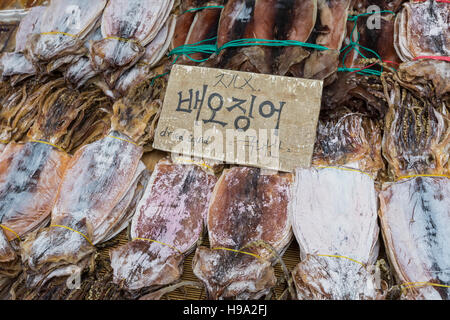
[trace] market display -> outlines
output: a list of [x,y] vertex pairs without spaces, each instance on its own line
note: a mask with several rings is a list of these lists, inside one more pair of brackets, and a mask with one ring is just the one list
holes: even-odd
[[[0,2],[0,299],[166,299],[417,300],[450,300],[450,3],[445,0],[166,0],[42,0],[12,0]],[[298,147],[309,165],[273,171],[259,159],[253,163],[235,160],[228,138],[219,134],[234,125],[233,141],[261,156],[261,149],[276,158],[276,146],[284,157],[297,157],[291,146]],[[310,102],[306,111],[297,100],[292,105],[310,120],[293,126],[286,115],[292,96],[300,96],[292,86],[312,86],[311,79],[323,86],[320,112]],[[196,125],[219,128],[201,136],[169,126],[194,119]],[[211,144],[224,154],[223,161],[200,158],[197,147],[211,148]],[[194,148],[185,154],[158,146],[158,137]],[[262,129],[272,131],[272,145],[251,136]],[[286,82],[286,86],[275,85],[279,79],[303,78],[310,82]],[[298,133],[310,137],[309,147],[298,139]],[[176,89],[172,88],[170,77],[179,77]],[[189,76],[176,72],[182,64]],[[306,87],[302,101],[311,101]],[[264,74],[264,86],[254,80]],[[220,70],[233,70],[233,78]]]

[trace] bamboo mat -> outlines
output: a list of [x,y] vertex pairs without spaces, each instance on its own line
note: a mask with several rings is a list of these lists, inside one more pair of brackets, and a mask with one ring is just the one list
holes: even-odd
[[[176,290],[162,297],[162,300],[203,300],[207,298],[204,290],[197,288],[185,286],[185,287],[176,289]],[[119,236],[112,240],[110,244],[99,250],[99,259],[103,262],[100,264],[104,266],[110,263],[109,258],[109,251],[128,242],[126,232],[122,232]],[[297,243],[294,239],[291,244],[284,254],[282,258],[290,273],[300,261],[300,257],[299,248]],[[194,274],[192,268],[192,262],[195,252],[195,250],[185,258],[183,268],[183,274],[180,281],[188,281],[201,282]],[[275,270],[275,274],[280,283],[274,289],[272,299],[276,299],[282,295],[286,288],[286,285],[284,281],[284,276],[279,262],[274,268]],[[203,240],[201,245],[204,246],[209,247],[209,242],[207,238]],[[102,270],[101,273],[110,272],[110,270]]]
[[[201,289],[190,287],[185,287],[176,290],[162,298],[164,299],[171,300],[201,300],[206,299],[205,291]],[[300,257],[299,248],[297,243],[294,239],[282,258],[290,273],[300,261]],[[195,251],[185,258],[184,264],[182,280],[187,281],[200,281],[194,274],[192,270],[192,261]],[[280,297],[286,288],[285,283],[281,283],[273,289],[274,294],[271,299],[274,299]],[[284,279],[284,277],[280,264],[275,265],[275,274],[278,279]],[[209,247],[209,243],[207,240],[201,245]]]

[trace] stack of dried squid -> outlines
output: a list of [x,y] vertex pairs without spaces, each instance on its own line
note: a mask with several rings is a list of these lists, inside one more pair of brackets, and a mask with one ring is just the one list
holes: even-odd
[[292,194],[293,200],[289,209],[293,230],[300,247],[301,263],[293,270],[293,279],[297,289],[297,298],[302,299],[384,299],[382,283],[375,276],[375,263],[379,254],[376,191],[374,180],[383,166],[381,155],[381,130],[379,122],[359,113],[350,113],[344,110],[322,118],[319,124],[317,141],[313,157],[313,168],[297,168]]
[[[352,0],[340,1],[310,0],[305,1],[279,0],[260,0],[256,1],[230,0],[226,4],[221,14],[217,34],[217,48],[221,49],[231,41],[247,39],[268,40],[287,40],[315,44],[317,49],[308,49],[304,46],[280,46],[276,48],[272,46],[232,46],[223,50],[215,57],[204,65],[229,69],[262,73],[285,75],[315,79],[328,79],[331,84],[337,71],[339,54],[345,35],[347,18],[351,9]],[[177,30],[173,43],[181,44],[186,35],[185,29]],[[322,51],[325,46],[328,50]]]
[[[188,1],[183,1],[180,6],[180,14],[178,18],[173,38],[170,47],[171,50],[186,45],[192,45],[197,43],[208,44],[214,44],[217,36],[219,21],[223,5],[223,1],[221,0],[212,1],[202,0],[192,0]],[[182,56],[177,61],[177,63],[189,64],[209,58],[209,55],[202,53],[194,53],[189,58]],[[199,7],[204,9],[198,11]]]
[[136,84],[149,78],[153,75],[151,71],[163,57],[169,47],[175,27],[176,18],[170,15],[175,1],[137,1],[105,0],[93,2],[85,0],[71,0],[69,1],[51,1],[49,6],[33,7],[22,21],[17,32],[14,52],[3,53],[0,59],[0,71],[2,79],[9,81],[13,86],[29,76],[39,77],[52,73],[63,74],[68,84],[79,88],[90,82],[97,84],[107,94],[114,98],[126,95],[127,91]]
[[[147,83],[134,90],[131,98],[125,98],[114,104],[111,129],[105,137],[92,143],[86,144],[76,150],[73,156],[68,159],[65,169],[61,175],[59,184],[53,194],[54,198],[48,209],[51,214],[49,227],[32,232],[20,245],[20,252],[23,262],[24,274],[16,281],[13,292],[20,298],[38,298],[45,294],[45,290],[42,286],[55,278],[74,276],[90,266],[95,256],[96,246],[113,238],[127,226],[144,191],[149,175],[141,159],[146,144],[150,143],[149,137],[152,133],[152,119],[158,110],[159,102],[154,99],[152,92],[158,92]],[[60,289],[64,290],[66,285],[62,284]],[[102,95],[97,91],[96,96]]]
[[0,65],[1,79],[4,81],[8,81],[13,86],[19,82],[36,74],[36,69],[30,60],[26,57],[25,53],[27,41],[29,35],[38,34],[40,31],[41,22],[43,18],[42,16],[45,11],[45,7],[39,6],[31,9],[27,15],[21,20],[15,39],[15,48],[14,52],[9,52],[3,53],[0,57]]
[[[294,235],[300,246],[300,262],[291,273],[296,292],[290,290],[293,299],[386,299],[386,284],[379,277],[379,216],[386,251],[405,299],[449,299],[449,170],[450,133],[449,116],[449,62],[424,57],[449,55],[447,4],[434,0],[417,2],[365,0],[247,0],[211,1],[195,0],[183,2],[177,22],[170,14],[174,1],[101,1],[78,21],[77,15],[87,11],[86,1],[69,1],[80,10],[69,13],[62,3],[34,9],[20,25],[15,52],[3,57],[27,58],[34,70],[5,74],[14,87],[4,83],[0,86],[0,139],[9,144],[0,144],[0,207],[6,208],[0,222],[5,226],[0,232],[0,289],[21,271],[19,260],[22,254],[25,272],[16,283],[18,297],[36,298],[53,296],[39,287],[57,278],[70,276],[88,268],[99,245],[116,236],[131,221],[130,242],[110,251],[113,287],[133,298],[155,299],[180,286],[184,257],[195,248],[193,271],[205,287],[208,298],[256,299],[268,295],[277,283],[273,266],[279,261]],[[148,80],[165,51],[216,37],[218,47],[238,39],[293,40],[317,45],[312,49],[301,46],[256,46],[228,47],[203,64],[207,66],[325,80],[327,85],[311,168],[298,168],[294,174],[269,173],[257,168],[233,167],[224,171],[219,179],[198,165],[160,161],[151,176],[140,161],[144,151],[150,151],[163,90]],[[354,73],[337,73],[338,67],[361,69],[374,59],[364,60],[353,48],[356,43],[378,53],[386,70],[379,79]],[[368,29],[369,18],[347,19],[374,4],[387,11],[381,15],[381,29]],[[95,107],[108,101],[92,83],[114,98],[123,97],[114,104],[111,132],[105,111]],[[191,64],[211,57],[200,52],[178,59],[178,63]],[[55,14],[50,27],[41,28],[39,10],[47,14],[51,7]],[[65,80],[82,91],[67,88],[64,80],[42,75],[55,70],[64,74]],[[211,247],[197,246],[206,225]],[[81,22],[76,27],[59,25],[60,19]],[[43,142],[76,152],[71,157]],[[14,144],[28,135],[33,139],[25,144]],[[19,248],[14,238],[28,236]],[[381,208],[377,208],[377,194],[380,189]],[[35,72],[42,78],[24,79]],[[51,214],[51,225],[42,230]],[[29,179],[15,179],[20,172]],[[403,62],[395,71],[389,66]],[[54,161],[57,171],[48,171]],[[378,181],[392,180],[381,187]],[[382,155],[388,164],[386,173]]]
[[[132,292],[145,289],[153,291],[159,287],[173,283],[181,277],[184,257],[192,251],[201,237],[210,199],[217,179],[214,175],[203,170],[201,166],[190,164],[177,164],[163,159],[157,164],[142,198],[137,207],[131,226],[131,242],[111,251],[111,263],[114,273],[114,282]],[[144,299],[159,298],[164,291],[149,293]]]
[[[4,279],[16,276],[21,269],[17,253],[19,242],[23,240],[31,233],[47,225],[53,204],[56,199],[63,175],[71,157],[64,150],[72,150],[104,134],[105,126],[109,126],[104,119],[110,107],[110,99],[102,95],[100,89],[92,88],[81,93],[66,87],[63,79],[56,79],[36,88],[30,94],[24,87],[22,101],[15,111],[14,123],[20,114],[20,125],[13,125],[12,135],[17,135],[32,125],[26,143],[9,142],[0,155],[0,219],[2,243],[1,253],[0,278]],[[4,109],[3,116],[9,110]],[[15,273],[11,272],[13,266]]]
[[[450,250],[449,246],[450,210],[450,188],[449,171],[450,136],[449,95],[439,95],[440,88],[431,84],[439,75],[429,80],[422,78],[416,81],[417,68],[410,79],[407,69],[401,69],[385,80],[386,99],[389,104],[389,112],[387,116],[383,141],[383,153],[389,164],[389,173],[392,182],[384,183],[380,198],[380,218],[387,251],[403,293],[402,297],[408,299],[450,299]],[[428,69],[430,60],[421,65]]]
[[174,18],[169,18],[175,0],[163,1],[150,0],[144,2],[137,0],[130,1],[116,0],[110,0],[106,7],[101,20],[101,30],[103,39],[92,43],[90,50],[90,59],[94,70],[102,74],[107,86],[112,90],[121,76],[142,59],[141,63],[152,67],[161,57],[160,51],[167,49],[172,37],[174,26]]
[[291,201],[290,192],[292,181],[292,174],[282,173],[267,173],[260,169],[244,167],[235,167],[223,172],[214,189],[206,220],[208,231],[210,247],[199,247],[196,251],[193,262],[193,270],[196,276],[204,283],[208,299],[219,299],[235,297],[239,299],[257,299],[268,294],[277,283],[274,271],[273,265],[280,261],[292,238],[291,226],[288,217],[288,207]]

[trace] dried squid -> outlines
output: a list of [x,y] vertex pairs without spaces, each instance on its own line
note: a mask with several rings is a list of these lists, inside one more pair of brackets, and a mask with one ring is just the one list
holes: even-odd
[[94,257],[95,245],[100,244],[112,238],[127,226],[143,193],[149,175],[141,160],[144,149],[140,146],[145,144],[149,126],[149,120],[155,113],[152,104],[152,92],[157,89],[148,85],[135,89],[130,97],[119,100],[113,107],[113,112],[111,130],[108,135],[102,139],[79,148],[67,165],[51,216],[51,226],[36,233],[31,234],[21,247],[27,277],[26,284],[30,287],[36,288],[53,277],[67,276],[84,269]]
[[383,299],[384,295],[381,289],[382,282],[374,276],[374,264],[378,255],[378,235],[376,191],[374,179],[384,166],[381,156],[381,124],[365,115],[342,110],[320,118],[312,163],[314,168],[297,168],[292,194],[292,200],[289,212],[293,230],[300,247],[301,261],[293,271],[293,277],[297,290],[297,299]]
[[440,98],[435,92],[431,90],[432,86],[417,81],[413,83],[405,81],[400,77],[394,75],[394,79],[385,79],[386,100],[389,104],[389,111],[386,117],[383,141],[383,154],[388,162],[391,175],[394,179],[413,174],[450,174],[449,160],[450,144],[450,122],[448,108],[445,101]]
[[[372,15],[362,15],[358,17],[357,21],[348,21],[346,36],[342,45],[347,48],[341,53],[340,62],[340,66],[344,66],[348,68],[362,68],[367,65],[362,62],[367,61],[361,56],[360,51],[367,57],[375,57],[372,52],[365,49],[366,48],[378,53],[382,60],[395,65],[399,64],[401,60],[397,54],[394,45],[394,39],[395,11],[399,5],[395,5],[394,2],[388,3],[384,3],[381,1],[368,0],[370,1],[358,1],[353,10],[362,10],[364,11],[374,5],[378,6],[382,10],[388,10],[393,12],[379,13],[375,11],[364,12],[363,14],[372,13]],[[351,41],[359,44],[356,48],[351,46],[349,47]]]
[[43,105],[46,98],[49,94],[53,93],[63,85],[63,81],[49,81],[43,85],[37,80],[33,78],[24,82],[21,86],[13,87],[7,87],[8,91],[1,100],[0,119],[0,138],[3,142],[18,141],[25,137],[29,129],[33,125],[39,110],[38,105]]
[[139,184],[145,184],[145,166],[139,161],[142,154],[142,148],[127,141],[128,137],[113,130],[110,135],[98,141],[80,148],[69,162],[63,177],[56,201],[53,207],[50,227],[30,235],[28,239],[22,243],[22,257],[27,271],[27,286],[34,287],[43,283],[53,277],[69,275],[78,266],[82,269],[87,265],[95,251],[95,245],[108,240],[118,234],[127,224],[131,216],[130,207],[136,204],[140,191]]
[[27,42],[26,55],[40,71],[49,72],[54,70],[62,64],[69,63],[78,58],[86,52],[83,40],[92,30],[106,5],[107,0],[99,0],[94,2],[87,0],[68,0],[64,1],[52,1],[43,14],[42,19],[46,23],[41,23],[40,33],[30,36]]
[[[217,35],[217,31],[219,24],[219,20],[222,9],[216,7],[223,4],[223,1],[201,1],[196,3],[196,7],[212,7],[195,12],[186,12],[182,14],[177,23],[177,28],[172,45],[178,46],[197,43],[207,44],[208,43],[214,43],[214,39]],[[207,54],[199,53],[190,54],[191,59],[198,60],[209,58]],[[191,65],[192,61],[182,56],[177,62]],[[189,7],[186,10],[193,9]],[[208,42],[205,40],[211,40]]]
[[[273,40],[275,37],[275,29],[276,21],[278,0],[261,0],[243,1],[240,0],[236,1],[229,1],[222,12],[219,24],[218,37],[218,48],[230,41],[245,38],[252,38]],[[237,49],[230,49],[232,57],[221,62],[225,64],[225,68],[229,69],[270,74],[273,67],[273,49],[269,47],[259,46],[250,46]],[[226,50],[219,57],[219,61],[225,56]]]
[[13,279],[19,274],[21,270],[20,265],[20,257],[14,248],[8,240],[4,234],[0,226],[0,299],[3,300],[8,296],[8,289],[9,289]]
[[[316,23],[317,13],[317,0],[296,0],[292,2],[292,17],[287,29],[288,29],[287,33],[286,40],[293,40],[303,42],[307,42],[313,30]],[[290,74],[298,77],[302,75],[302,63],[310,54],[308,51],[301,47],[297,46],[282,48],[282,52],[278,57],[278,74],[283,75]]]
[[[430,85],[431,81],[423,78],[413,82],[407,81],[399,70],[399,74],[394,74],[384,82],[387,100],[390,107],[387,117],[383,147],[383,153],[389,164],[391,177],[395,182],[385,183],[380,194],[380,206],[379,215],[387,251],[403,293],[402,299],[450,299],[450,252],[448,247],[450,222],[450,187],[449,172],[450,129],[447,100],[433,91],[439,89]],[[428,61],[421,61],[421,66]]]
[[404,62],[422,56],[450,56],[450,23],[449,25],[450,13],[449,4],[444,2],[440,2],[433,0],[423,1],[418,2],[412,1],[404,3],[403,8],[397,16],[395,23],[395,37],[394,44],[399,56]]
[[[70,83],[77,88],[81,87],[90,79],[94,77],[98,74],[93,68],[90,60],[88,54],[86,54],[70,65],[67,68],[64,72],[66,82]],[[99,27],[89,35],[86,38],[84,45],[89,52],[92,41],[97,41],[102,39],[101,29]]]
[[384,185],[380,197],[380,216],[383,233],[389,256],[401,285],[403,298],[411,299],[450,300],[450,250],[448,246],[450,239],[449,233],[450,223],[450,185],[448,177],[416,177],[402,181]]
[[16,46],[14,52],[3,53],[0,57],[0,68],[1,78],[11,77],[11,84],[13,85],[26,78],[35,74],[36,70],[32,63],[27,58],[24,53],[26,46],[28,36],[39,33],[40,31],[42,16],[46,9],[45,7],[34,7],[29,12],[21,21],[16,36]]
[[143,197],[138,206],[131,227],[131,236],[133,241],[110,252],[111,258],[111,264],[114,271],[114,281],[129,290],[135,290],[166,285],[171,283],[181,277],[184,257],[193,249],[201,236],[210,198],[217,179],[214,175],[205,172],[200,166],[175,164],[163,159],[156,166]]
[[170,47],[171,50],[178,47],[183,45],[186,43],[186,39],[188,35],[193,21],[197,13],[191,10],[203,6],[203,2],[200,2],[196,0],[188,0],[180,2],[179,8],[180,12],[179,16],[178,16],[173,38],[172,39]]
[[315,51],[305,61],[303,73],[303,77],[315,79],[325,79],[330,78],[326,81],[332,82],[333,76],[337,70],[340,51],[346,32],[347,20],[352,0],[318,0],[318,18],[323,32],[317,36],[315,43],[328,48],[331,50],[319,51]]
[[121,75],[135,64],[145,54],[145,48],[156,36],[167,20],[174,4],[174,0],[163,1],[149,0],[143,2],[138,0],[127,1],[119,0],[110,0],[105,9],[102,19],[102,34],[104,39],[93,43],[90,54],[93,65],[95,70],[102,73],[108,86],[112,89],[116,82]]
[[369,176],[353,169],[339,168],[326,168],[320,169],[296,169],[296,181],[293,187],[293,200],[289,211],[295,236],[300,246],[301,261],[293,271],[293,276],[299,299],[329,299],[336,300],[351,299],[379,299],[383,298],[381,287],[373,273],[373,267],[378,255],[378,238],[379,228],[377,222],[377,206],[374,180]]
[[[250,1],[240,0],[231,0],[226,3],[221,13],[217,33],[217,47],[220,48],[229,41],[241,39],[246,25],[247,25],[250,20],[253,9],[254,0]],[[217,66],[222,67],[228,63],[228,61],[234,50],[228,50],[222,50],[219,55],[211,59],[205,63],[205,66]]]
[[375,178],[379,171],[384,168],[384,165],[381,153],[381,139],[382,141],[381,127],[379,121],[370,118],[369,116],[358,113],[341,112],[331,113],[326,117],[321,117],[318,127],[315,147],[313,155],[312,164],[317,167],[324,166],[343,166],[360,170],[370,173]]
[[127,71],[120,77],[115,86],[116,91],[122,96],[126,95],[129,89],[137,85],[151,76],[151,69],[156,66],[165,54],[170,44],[174,31],[176,23],[175,16],[171,16],[155,38],[145,49],[145,54],[134,67]]
[[[78,131],[84,128],[77,119],[88,108],[101,108],[109,101],[99,97],[100,89],[80,93],[68,88],[64,88],[64,80],[56,80],[48,83],[29,97],[25,104],[30,104],[39,112],[29,133],[30,141],[23,143],[10,142],[0,156],[0,221],[6,239],[10,241],[23,239],[28,234],[43,227],[48,222],[52,208],[57,198],[59,188],[62,182],[63,176],[70,159],[69,155],[60,148],[66,146],[67,136],[72,137],[71,130]],[[36,98],[45,92],[45,94],[41,100]],[[8,251],[4,248],[8,257],[12,258]],[[0,265],[2,272],[4,267]]]
[[[67,154],[49,145],[38,142],[29,142],[25,144],[10,143],[0,156],[0,222],[4,230],[0,231],[9,242],[18,239],[24,239],[25,235],[45,225],[48,221],[51,209],[56,197],[58,189],[62,179],[63,173],[70,158]],[[0,275],[4,275],[5,265],[17,260],[8,248],[10,243],[4,242],[0,250],[2,254],[0,258]]]
[[450,90],[449,77],[450,79],[450,63],[447,61],[428,59],[428,57],[450,57],[450,12],[448,3],[431,0],[427,1],[416,2],[412,1],[404,4],[402,9],[395,20],[395,32],[394,45],[399,57],[405,62],[400,68],[403,74],[407,76],[408,82],[412,83],[416,80],[423,79],[427,81],[432,81],[436,89],[438,95],[448,94]]
[[15,47],[15,36],[17,32],[20,21],[23,17],[23,13],[19,11],[17,13],[13,10],[9,11],[4,12],[0,11],[0,54],[3,52],[10,52],[14,51]]
[[[55,144],[68,151],[72,151],[77,148],[107,134],[110,124],[111,100],[102,94],[101,90],[91,85],[81,92],[64,86],[46,99],[33,126],[28,134],[34,139],[50,141],[50,143]],[[65,83],[61,78],[60,82]]]
[[277,283],[272,265],[278,256],[284,253],[292,238],[291,226],[288,217],[288,205],[290,201],[290,187],[292,180],[292,174],[283,174],[263,175],[260,169],[243,167],[235,167],[224,171],[215,188],[209,208],[207,219],[209,238],[211,248],[199,247],[196,251],[193,262],[193,269],[196,276],[204,282],[207,290],[208,297],[212,299],[235,297],[239,299],[256,299],[268,293]]

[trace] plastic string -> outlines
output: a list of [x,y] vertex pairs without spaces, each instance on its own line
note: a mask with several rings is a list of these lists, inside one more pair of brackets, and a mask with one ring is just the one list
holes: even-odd
[[154,242],[168,247],[175,250],[181,254],[183,254],[183,252],[177,248],[173,246],[156,240],[144,238],[136,238],[131,241],[134,241],[139,240],[143,241]]
[[190,44],[183,45],[173,49],[168,55],[170,56],[177,55],[176,59],[180,56],[185,56],[192,61],[200,63],[208,60],[208,58],[197,60],[190,57],[190,55],[195,53],[216,54],[220,53],[224,49],[237,47],[260,46],[277,47],[298,46],[310,48],[322,51],[329,50],[329,48],[320,45],[307,43],[293,40],[272,40],[252,38],[233,40],[218,48],[216,44],[204,44],[217,39],[216,37]]
[[450,176],[449,175],[441,174],[414,174],[416,175],[412,175],[402,176],[396,179],[396,181],[397,181],[414,178],[419,177],[437,177],[450,178]]
[[378,63],[373,63],[365,67],[358,70],[353,71],[350,73],[356,73],[362,71],[366,69],[368,69],[373,66],[377,64]]
[[222,247],[216,247],[211,249],[212,250],[224,250],[233,252],[240,253],[252,256],[261,260],[264,260],[259,255],[244,251],[238,250]]
[[52,146],[52,147],[56,148],[61,151],[65,153],[66,153],[66,151],[60,147],[56,145],[46,141],[42,140],[31,140],[28,142],[36,143],[40,143]]
[[[435,2],[444,3],[450,4],[450,0],[435,0]],[[415,0],[414,2],[418,3],[421,2],[427,2],[427,0]]]
[[50,228],[57,227],[66,229],[74,232],[77,233],[85,238],[89,243],[90,244],[93,246],[94,246],[93,242],[84,234],[76,230],[66,226],[60,225],[50,225]]
[[169,74],[169,72],[165,72],[152,78],[152,80],[150,85],[153,86],[155,81],[159,78],[160,78],[168,74]]
[[19,235],[13,230],[12,229],[1,224],[0,223],[0,227],[8,231],[9,231],[15,235],[19,241],[22,241]]
[[387,60],[383,60],[384,63],[392,64],[399,65],[401,64],[393,61]]
[[197,165],[202,166],[208,169],[213,170],[213,168],[205,163],[203,162],[196,161],[189,159],[177,159],[177,162],[181,162],[183,164],[193,164]]
[[121,37],[110,36],[105,38],[102,40],[107,40],[109,39],[116,40],[124,42],[132,42],[140,45],[140,42],[138,40],[132,39],[123,38]]
[[77,38],[78,36],[76,35],[64,32],[54,31],[50,32],[44,32],[39,34],[42,35],[65,35],[73,38]]
[[118,137],[110,135],[107,136],[107,137],[115,139],[122,141],[127,142],[136,146],[137,146],[139,145],[134,142],[133,141]]
[[445,61],[450,62],[450,57],[444,56],[419,56],[413,59],[413,61],[414,61],[422,59],[429,59]]
[[329,48],[316,44],[307,43],[294,40],[272,40],[252,38],[233,40],[225,44],[221,47],[217,49],[217,53],[225,49],[232,47],[260,46],[279,47],[294,46],[298,46],[315,49],[319,51],[323,51],[330,50]]
[[400,285],[404,288],[402,288],[402,292],[406,291],[407,289],[416,288],[414,287],[431,286],[447,288],[450,288],[450,286],[446,285],[438,284],[430,282],[410,282],[408,283],[404,283]]
[[336,169],[346,171],[356,172],[364,174],[368,176],[373,180],[375,179],[368,173],[357,169],[343,167],[333,166],[319,166],[316,168],[321,169]]
[[[394,15],[396,14],[392,11],[388,10],[381,10],[383,11],[365,13],[357,15],[352,15],[348,17],[348,21],[354,22],[353,28],[350,34],[351,36],[349,44],[343,48],[340,52],[345,53],[342,59],[342,63],[343,67],[337,69],[341,72],[355,72],[361,75],[373,75],[380,76],[383,71],[383,67],[381,64],[381,71],[373,70],[366,67],[361,69],[355,68],[348,68],[345,64],[345,60],[348,54],[354,50],[362,57],[365,59],[369,59],[359,50],[359,48],[367,52],[374,54],[378,60],[383,61],[377,52],[373,50],[366,47],[360,45],[359,43],[361,35],[357,28],[357,24],[359,17],[373,15],[373,14],[390,13]],[[352,40],[352,36],[356,30],[357,36],[356,42]]]
[[318,256],[324,257],[328,257],[341,258],[346,259],[359,264],[363,266],[363,267],[367,267],[363,263],[353,259],[345,256],[335,255],[329,255],[319,254],[315,254]]
[[[210,55],[217,54],[223,50],[229,48],[256,46],[281,47],[294,46],[299,46],[314,49],[320,51],[331,50],[324,46],[292,40],[273,40],[252,38],[233,40],[220,47],[217,47],[217,37],[204,40],[191,44],[186,44],[175,48],[169,52],[168,56],[176,56],[174,64],[180,56],[185,56],[190,60],[199,63],[207,61],[209,58],[198,60],[189,56],[196,53],[202,53]],[[354,16],[352,15],[347,19],[350,21],[355,21],[351,35],[356,29],[357,35],[357,41],[351,40],[347,46],[341,50],[341,53],[345,52],[343,59],[343,63],[344,67],[338,69],[339,72],[355,72],[359,74],[380,76],[383,71],[383,66],[381,65],[381,71],[373,70],[368,67],[362,69],[358,68],[347,68],[345,65],[345,57],[353,50],[357,51],[359,55],[366,59],[368,59],[361,51],[360,49],[373,54],[381,61],[382,60],[378,53],[368,48],[364,47],[359,44],[360,34],[357,30],[357,21],[359,17],[373,15],[373,14],[390,13],[395,15],[394,11],[383,10],[382,11],[366,13]],[[215,44],[207,44],[212,41],[215,41]]]
[[168,54],[169,57],[176,56],[176,57],[173,63],[174,64],[180,56],[184,56],[192,61],[200,63],[208,60],[208,58],[200,60],[197,60],[190,57],[191,54],[200,53],[205,53],[210,55],[217,52],[217,44],[205,44],[206,42],[215,41],[218,37],[212,37],[214,38],[207,39],[191,44],[186,44],[173,49]]
[[218,8],[223,9],[224,7],[225,6],[218,5],[214,5],[212,6],[207,6],[196,8],[192,8],[187,10],[182,13],[182,15],[188,12],[193,12],[200,11],[205,9],[209,9]]

